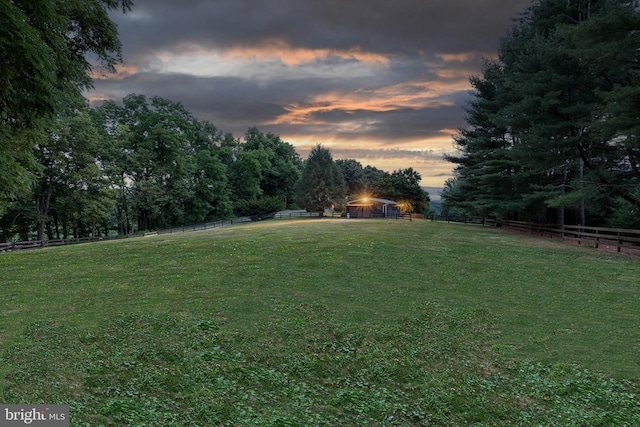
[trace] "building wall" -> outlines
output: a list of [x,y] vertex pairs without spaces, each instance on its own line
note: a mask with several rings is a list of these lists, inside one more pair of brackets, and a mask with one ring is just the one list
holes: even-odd
[[386,209],[384,204],[379,203],[375,203],[370,206],[347,206],[347,211],[351,217],[356,218],[364,218],[381,217],[396,216],[401,214],[400,209],[395,206],[386,205]]

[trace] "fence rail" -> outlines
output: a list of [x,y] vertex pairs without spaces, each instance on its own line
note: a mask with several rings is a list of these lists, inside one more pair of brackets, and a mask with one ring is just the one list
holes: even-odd
[[47,240],[39,240],[15,242],[0,243],[0,252],[9,252],[32,249],[49,247],[66,245],[84,243],[100,241],[121,239],[125,238],[134,237],[131,235],[120,235],[118,236],[83,237],[81,238],[53,239]]
[[426,217],[432,221],[447,222],[452,222],[459,223],[480,225],[485,226],[496,226],[498,221],[492,218],[482,217],[458,216],[441,216],[434,215]]
[[121,239],[136,237],[145,237],[169,234],[173,234],[211,229],[229,225],[253,221],[253,219],[246,217],[238,218],[206,223],[190,225],[155,231],[146,231],[140,233],[112,236],[87,237],[60,239],[38,240],[0,243],[0,252],[10,252],[74,244]]
[[166,229],[152,232],[148,232],[144,233],[145,237],[156,235],[175,234],[187,232],[200,231],[212,229],[230,225],[239,224],[247,222],[251,222],[255,220],[248,217],[241,217],[237,218],[198,224],[191,225],[187,225],[180,227],[175,227],[170,229]]
[[502,221],[501,225],[514,230],[543,237],[556,238],[575,242],[580,245],[584,244],[593,246],[594,248],[613,249],[617,252],[625,252],[640,255],[640,230],[597,227],[562,225],[553,224],[551,225],[514,221]]
[[598,249],[608,250],[640,256],[640,230],[597,227],[590,227],[575,225],[543,224],[519,221],[499,220],[489,218],[460,216],[454,217],[432,216],[431,221],[442,221],[481,225],[502,227],[519,232],[572,242],[582,245],[589,245]]
[[317,212],[295,211],[285,211],[283,212],[279,212],[274,215],[274,219],[291,219],[312,218],[317,218],[325,216],[323,212]]
[[137,237],[145,237],[208,230],[221,227],[256,221],[272,218],[283,219],[303,218],[307,217],[312,218],[317,218],[323,216],[321,212],[302,212],[294,211],[274,214],[254,216],[250,217],[240,217],[218,221],[187,225],[154,231],[148,231],[132,234],[113,236],[87,237],[77,238],[38,240],[0,243],[0,252],[13,252],[23,250],[42,248],[56,246],[128,238]]

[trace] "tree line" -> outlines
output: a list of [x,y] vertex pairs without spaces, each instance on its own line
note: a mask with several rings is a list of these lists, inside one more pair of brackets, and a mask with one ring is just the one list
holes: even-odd
[[329,206],[338,207],[361,192],[402,201],[408,211],[423,211],[430,198],[419,186],[420,175],[411,168],[388,173],[352,160],[334,161],[329,150],[318,144],[306,161],[301,160],[293,146],[272,133],[264,134],[254,127],[249,129],[242,140],[220,130],[209,122],[198,120],[181,104],[167,99],[131,94],[120,102],[110,101],[91,109],[81,94],[91,87],[91,72],[112,72],[121,58],[121,46],[116,27],[108,15],[119,10],[126,14],[133,6],[133,0],[86,0],[80,1],[13,0],[0,2],[0,241],[91,236],[116,232],[120,234],[275,211],[288,206],[316,210]]
[[447,158],[456,165],[454,178],[447,181],[442,195],[444,212],[564,224],[601,225],[640,229],[640,11],[637,1],[609,0],[540,0],[525,11],[502,41],[495,60],[486,60],[481,75],[472,77],[473,97],[467,108],[467,126],[460,130],[455,142],[458,153]]
[[419,187],[420,175],[411,168],[390,173],[370,166],[363,167],[357,160],[333,160],[330,150],[320,145],[313,148],[308,159],[303,162],[293,146],[272,133],[265,134],[255,127],[248,129],[242,140],[220,130],[212,123],[197,119],[182,104],[162,98],[131,94],[120,102],[108,101],[96,108],[74,104],[48,123],[32,152],[36,166],[30,171],[33,176],[29,190],[5,204],[0,219],[1,239],[18,238],[22,240],[104,235],[108,233],[128,234],[137,231],[159,229],[230,218],[270,213],[291,207],[322,211],[325,207],[342,208],[349,199],[365,193],[406,202],[409,211],[424,211],[429,196]]

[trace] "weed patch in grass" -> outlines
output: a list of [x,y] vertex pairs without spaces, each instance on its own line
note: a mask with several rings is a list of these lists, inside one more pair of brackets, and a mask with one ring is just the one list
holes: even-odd
[[65,327],[51,323],[31,325],[26,331],[26,342],[6,353],[3,361],[14,367],[1,400],[15,402],[52,402],[71,405],[72,425],[328,425],[547,425],[633,425],[640,422],[637,390],[631,382],[617,381],[569,366],[551,367],[524,361],[512,361],[485,347],[492,330],[491,317],[486,311],[446,309],[430,302],[417,308],[419,315],[389,325],[365,329],[357,325],[336,321],[332,311],[321,305],[276,305],[277,319],[252,335],[229,331],[212,319],[157,317],[142,315],[123,316],[96,328]]

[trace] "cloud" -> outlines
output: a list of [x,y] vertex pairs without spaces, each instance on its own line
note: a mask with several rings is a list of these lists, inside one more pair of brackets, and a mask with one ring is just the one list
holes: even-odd
[[133,11],[125,15],[113,13],[123,44],[124,65],[113,75],[95,75],[95,89],[86,94],[94,103],[102,99],[120,99],[130,93],[158,96],[181,102],[198,117],[212,122],[222,130],[240,137],[251,126],[279,135],[296,146],[303,156],[308,148],[318,143],[326,144],[338,159],[351,156],[388,171],[411,166],[423,174],[423,180],[440,186],[451,173],[452,165],[442,160],[442,153],[452,150],[452,134],[465,123],[463,106],[470,100],[468,76],[480,73],[483,57],[495,56],[499,40],[531,0],[451,0],[443,1],[407,0],[192,0],[136,0]]
[[284,99],[278,95],[278,86],[262,86],[258,83],[232,77],[216,77],[208,78],[178,74],[139,73],[121,80],[106,79],[93,82],[97,89],[89,95],[89,99],[94,102],[106,99],[120,100],[131,92],[152,96],[156,95],[182,103],[195,115],[201,119],[210,121],[217,125],[224,123],[227,127],[219,126],[225,131],[234,133],[252,126],[247,124],[253,121],[257,125],[286,112],[282,106]]
[[361,63],[369,63],[385,65],[389,63],[389,58],[384,55],[364,51],[358,47],[353,47],[348,49],[342,50],[328,48],[312,49],[293,46],[283,40],[275,39],[271,39],[259,42],[256,46],[246,47],[235,47],[223,50],[223,57],[234,59],[238,58],[245,61],[250,60],[256,60],[267,61],[278,60],[290,67],[299,66],[304,64],[315,63],[328,60],[330,58],[336,58],[346,60],[354,60]]
[[133,50],[154,50],[159,46],[176,46],[177,40],[203,46],[210,46],[221,50],[260,46],[264,41],[279,40],[289,45],[310,49],[330,49],[343,51],[358,48],[365,52],[414,56],[416,52],[458,53],[472,51],[493,52],[498,38],[503,35],[514,17],[532,2],[528,0],[473,0],[424,1],[420,0],[260,0],[185,0],[177,4],[172,0],[137,0],[133,13],[118,18],[125,46]]

